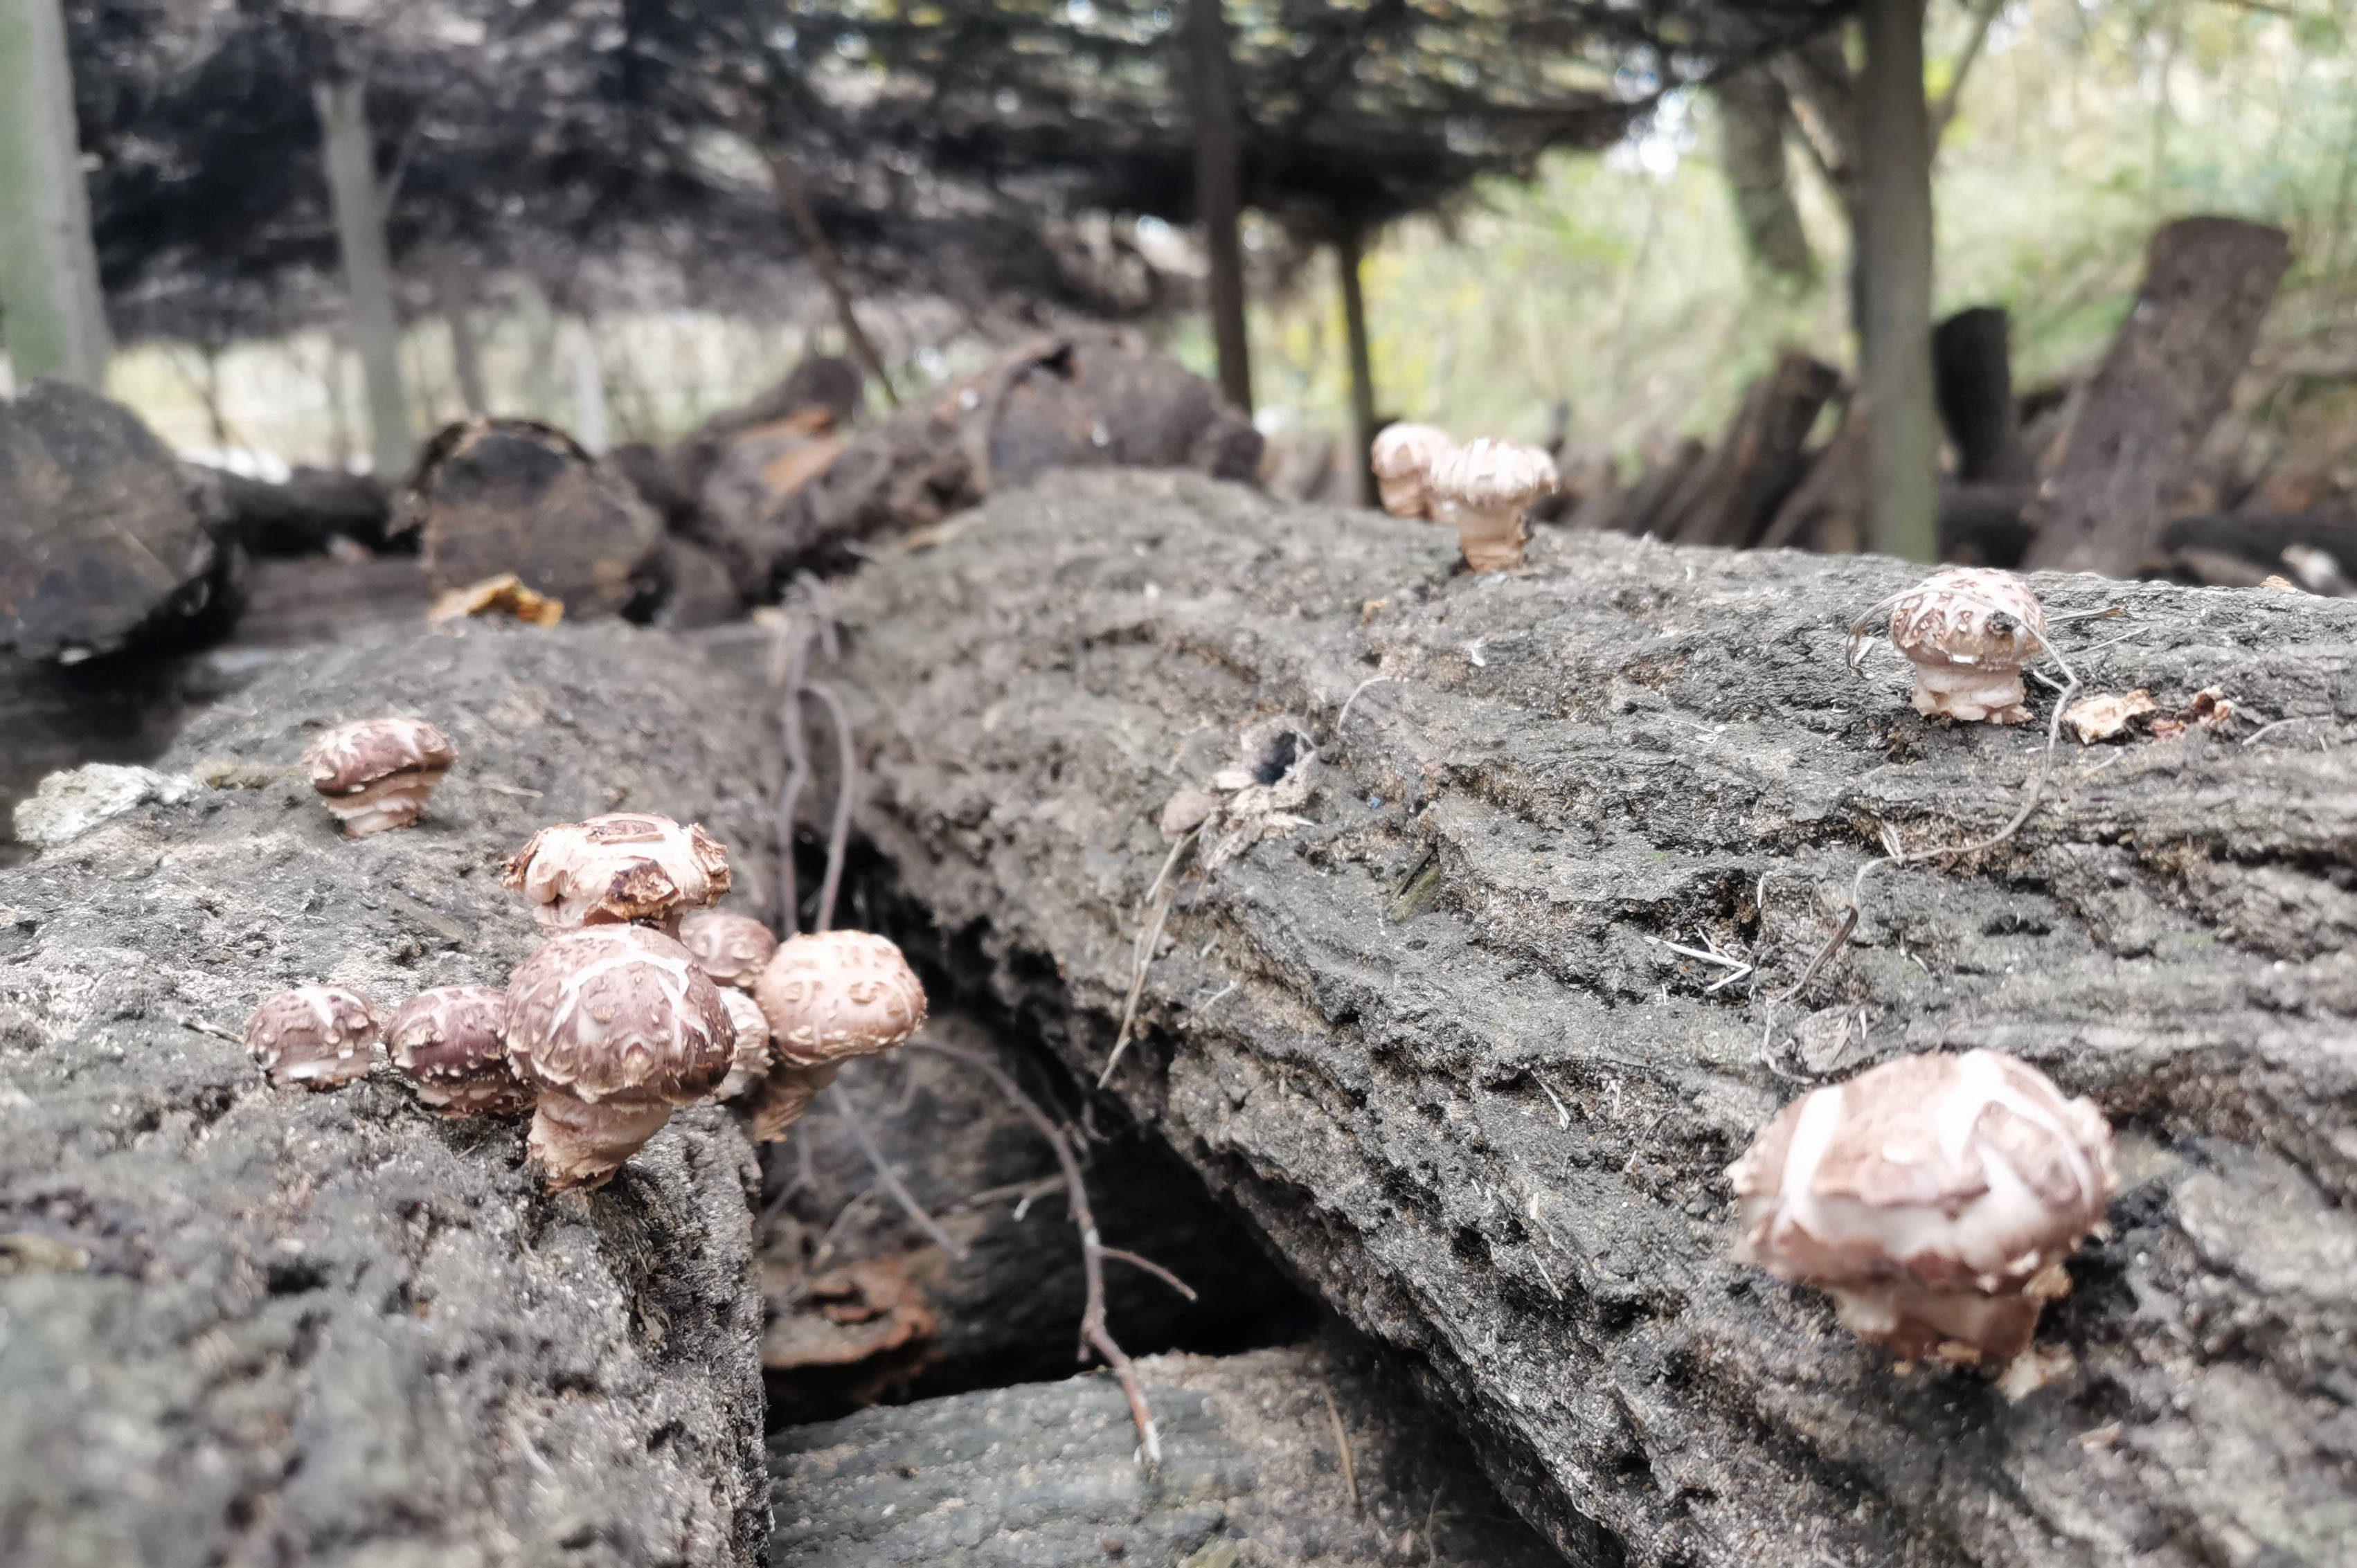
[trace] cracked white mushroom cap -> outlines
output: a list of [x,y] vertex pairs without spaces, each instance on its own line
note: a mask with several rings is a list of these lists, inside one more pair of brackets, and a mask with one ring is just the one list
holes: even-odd
[[542,930],[554,933],[602,923],[645,923],[675,932],[683,911],[715,903],[731,886],[727,851],[698,825],[683,826],[670,818],[649,812],[617,812],[542,829],[502,867],[503,885],[522,891]]
[[529,1146],[553,1190],[601,1185],[663,1125],[673,1109],[708,1096],[724,1079],[734,1059],[737,1035],[718,990],[683,944],[659,931],[631,924],[604,924],[554,937],[515,971],[511,981],[505,1021],[509,1058],[519,1078],[538,1091]]
[[2023,577],[2001,569],[1958,567],[1941,570],[1898,601],[1891,613],[1889,634],[1894,645],[1915,666],[1914,706],[1927,716],[1943,715],[1967,722],[2020,723],[2029,718],[2021,672],[2045,649],[2043,608]]
[[506,991],[495,986],[466,985],[431,989],[410,999],[395,1011],[384,1036],[392,1063],[415,1083],[420,1101],[448,1117],[516,1114],[533,1106],[533,1094],[511,1068],[505,1049]]
[[1433,463],[1454,447],[1454,441],[1445,430],[1427,424],[1399,423],[1383,427],[1370,446],[1370,467],[1376,479],[1383,509],[1392,515],[1405,518],[1430,518],[1433,514],[1426,481]]
[[1527,510],[1531,502],[1554,491],[1558,482],[1555,461],[1544,450],[1484,437],[1446,453],[1432,465],[1427,482],[1431,495],[1458,524],[1464,558],[1477,574],[1506,570],[1520,566],[1528,532]]
[[353,989],[329,985],[306,985],[274,993],[262,999],[246,1025],[242,1041],[274,1084],[297,1084],[314,1090],[335,1090],[368,1075],[381,1031],[381,1017],[369,999]]
[[926,1022],[927,1001],[921,985],[897,945],[871,933],[841,930],[790,938],[780,945],[755,986],[755,995],[770,1024],[772,1052],[780,1063],[805,1067],[823,1066],[888,1050],[904,1042]]
[[414,718],[382,717],[341,725],[320,734],[305,751],[303,763],[313,784],[349,837],[363,837],[390,829],[413,826],[422,814],[425,800],[457,758],[449,740],[435,725]]
[[1742,1209],[1741,1257],[1783,1280],[1825,1287],[1845,1326],[1906,1357],[1930,1356],[1958,1363],[2002,1363],[2028,1348],[2042,1303],[2069,1290],[2061,1263],[2101,1220],[2116,1185],[2111,1129],[2088,1100],[2067,1098],[2036,1069],[1998,1052],[1905,1057],[1788,1104],[1727,1171]]
[[729,1071],[713,1096],[721,1101],[738,1099],[768,1074],[770,1065],[770,1032],[766,1015],[748,992],[727,985],[719,992],[733,1029],[733,1056]]
[[768,927],[757,919],[737,913],[704,910],[684,918],[678,935],[715,981],[722,986],[749,989],[779,943]]

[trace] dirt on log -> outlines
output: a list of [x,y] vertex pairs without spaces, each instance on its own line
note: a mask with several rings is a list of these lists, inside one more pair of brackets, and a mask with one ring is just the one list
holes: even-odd
[[[484,626],[304,651],[195,719],[157,764],[156,797],[0,874],[0,1561],[10,1564],[426,1563],[753,1564],[768,1529],[759,1332],[748,1200],[753,1151],[730,1118],[709,1105],[683,1112],[602,1191],[548,1198],[523,1165],[520,1122],[440,1121],[388,1067],[340,1093],[269,1087],[234,1036],[261,994],[317,979],[356,985],[388,1008],[429,985],[503,981],[537,939],[497,866],[538,824],[634,805],[705,822],[725,841],[757,843],[759,820],[740,736],[761,723],[730,674],[670,637],[618,627],[510,631]],[[321,725],[389,712],[424,714],[451,735],[462,757],[416,829],[345,840],[295,763]]]
[[[1794,1004],[1770,1008],[1835,929],[1853,875],[1892,830],[1907,846],[1975,842],[2006,822],[2037,769],[2049,692],[2031,727],[1952,727],[1917,716],[1887,650],[1861,682],[1843,668],[1847,624],[1921,570],[1881,558],[1694,551],[1590,532],[1543,535],[1523,574],[1472,579],[1435,530],[1363,513],[1293,507],[1188,476],[1065,475],[996,502],[862,573],[845,596],[848,669],[874,772],[858,822],[900,878],[908,938],[1092,1073],[1111,1053],[1146,898],[1171,845],[1156,829],[1166,800],[1236,767],[1308,788],[1256,817],[1225,817],[1185,860],[1114,1093],[1245,1212],[1308,1285],[1365,1332],[1417,1358],[1507,1494],[1579,1564],[2196,1565],[2357,1562],[2357,807],[2344,760],[2357,711],[2357,607],[2300,596],[2040,577],[2050,618],[2119,610],[2057,631],[2091,692],[2147,686],[2166,705],[2218,684],[2245,721],[2232,732],[2066,752],[2018,838],[1966,860],[1889,870],[1868,883],[1857,935]],[[1738,1266],[1726,1165],[1784,1101],[1901,1051],[2010,1050],[2102,1103],[2120,1132],[2123,1190],[2039,1332],[2043,1384],[2011,1402],[1981,1374],[1902,1369],[1837,1327],[1824,1299]]]

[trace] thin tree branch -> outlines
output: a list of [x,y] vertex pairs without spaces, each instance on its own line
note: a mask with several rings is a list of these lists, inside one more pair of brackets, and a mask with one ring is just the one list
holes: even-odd
[[1930,108],[1931,142],[1935,152],[1957,108],[1965,81],[1984,48],[1994,22],[2004,8],[2007,0],[1980,0],[1972,29],[1954,63],[1947,89]]
[[966,1250],[948,1235],[916,1200],[878,1149],[839,1082],[825,1090],[831,1106],[844,1122],[860,1150],[878,1175],[879,1180],[915,1225],[953,1260],[963,1261],[968,1256]]

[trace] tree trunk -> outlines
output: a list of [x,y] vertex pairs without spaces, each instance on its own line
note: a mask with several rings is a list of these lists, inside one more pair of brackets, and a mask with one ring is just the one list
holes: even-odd
[[2022,440],[2010,376],[2007,314],[2002,306],[1984,306],[1961,311],[1939,324],[1932,339],[1935,390],[1940,415],[1957,455],[1956,479],[1965,484],[2027,484],[2035,480],[2035,462]]
[[[986,508],[932,547],[868,565],[839,602],[869,782],[857,824],[898,884],[866,893],[951,988],[1012,1013],[1082,1073],[1103,1071],[1122,1015],[1170,797],[1239,766],[1307,789],[1284,813],[1222,822],[1172,867],[1173,899],[1113,1093],[1248,1215],[1297,1275],[1363,1331],[1420,1359],[1508,1497],[1577,1563],[2184,1568],[2222,1561],[2348,1563],[2357,1396],[2357,998],[2345,983],[2357,898],[2335,878],[2357,824],[2343,757],[2357,728],[2357,604],[2139,585],[2134,645],[2057,620],[2119,599],[2098,580],[2041,577],[2050,624],[2093,691],[2147,687],[2170,711],[2222,677],[2242,713],[2308,720],[2252,746],[2204,733],[2064,754],[2019,835],[2000,849],[1871,878],[1855,936],[1789,1004],[1887,826],[1909,847],[1977,841],[2012,816],[2038,764],[2035,734],[1921,720],[1887,650],[1857,680],[1843,664],[1848,623],[1919,575],[1889,559],[1690,551],[1590,532],[1542,540],[1511,593],[1449,573],[1455,546],[1426,525],[1305,507],[1185,477],[1083,474]],[[1781,1102],[1902,1051],[2009,1050],[2099,1102],[2121,1133],[2122,1192],[2039,1331],[2044,1388],[2011,1403],[1981,1374],[1894,1366],[1837,1326],[1824,1297],[1738,1264],[1726,1167]]]
[[2154,236],[2136,306],[2123,323],[2085,396],[2061,467],[2034,510],[2038,532],[2026,559],[2033,567],[2133,575],[2166,523],[2198,449],[2228,403],[2289,259],[2288,239],[2281,230],[2229,219],[2195,217],[2168,224]]
[[589,327],[586,321],[574,323],[566,333],[566,354],[575,414],[573,435],[591,455],[602,454],[610,444],[609,413],[603,370]]
[[481,361],[480,342],[473,319],[474,292],[468,263],[456,253],[447,252],[438,258],[434,279],[436,296],[450,333],[453,367],[464,409],[468,416],[482,416],[490,413]]
[[363,365],[375,473],[388,485],[400,483],[414,458],[415,446],[400,361],[401,337],[385,221],[374,164],[373,138],[364,109],[365,84],[358,80],[341,79],[316,82],[313,92],[322,127],[325,164],[349,296],[352,339]]
[[1816,279],[1817,264],[1791,188],[1785,134],[1792,114],[1785,88],[1763,68],[1730,73],[1714,88],[1719,112],[1721,154],[1740,227],[1754,261],[1788,282],[1805,285]]
[[1752,384],[1723,442],[1678,489],[1652,528],[1662,537],[1684,543],[1747,547],[1758,537],[1805,471],[1804,445],[1823,409],[1841,384],[1838,371],[1798,350],[1786,350],[1771,372]]
[[43,377],[102,390],[112,349],[96,265],[86,187],[81,166],[71,76],[59,0],[0,0],[0,334],[19,384]]
[[1250,414],[1254,406],[1241,238],[1240,114],[1233,86],[1230,36],[1222,0],[1188,0],[1185,24],[1192,106],[1197,133],[1196,198],[1210,267],[1208,307],[1217,352],[1220,389],[1240,411]]
[[1371,465],[1371,446],[1377,432],[1375,392],[1362,284],[1362,232],[1355,220],[1345,217],[1337,232],[1336,248],[1349,350],[1354,457],[1352,475],[1358,505],[1371,506],[1375,503],[1374,481]]
[[1867,424],[1873,545],[1884,553],[1923,563],[1936,558],[1937,445],[1931,354],[1932,241],[1929,118],[1923,88],[1923,0],[1863,0],[1866,59],[1859,97],[1865,173],[1864,232],[1860,237],[1864,308],[1861,390]]
[[880,355],[858,319],[848,277],[811,199],[807,181],[798,160],[782,145],[772,144],[763,148],[774,196],[795,227],[833,304],[849,353],[883,391],[887,403],[897,409],[901,402]]
[[[748,1192],[753,1152],[728,1112],[706,1104],[682,1112],[601,1191],[551,1199],[523,1165],[521,1122],[440,1121],[386,1068],[337,1093],[268,1087],[234,1036],[267,991],[332,977],[390,1008],[427,985],[500,982],[539,941],[531,918],[490,870],[542,824],[642,804],[703,822],[737,850],[740,890],[766,859],[754,747],[764,701],[693,648],[629,628],[508,630],[479,625],[286,659],[189,725],[150,780],[116,779],[122,803],[158,795],[0,877],[0,1040],[6,1042],[0,1144],[0,1561],[11,1563],[486,1563],[565,1548],[566,1562],[752,1568],[770,1528]],[[296,764],[321,725],[387,712],[429,716],[462,754],[417,828],[357,843],[342,838]]]

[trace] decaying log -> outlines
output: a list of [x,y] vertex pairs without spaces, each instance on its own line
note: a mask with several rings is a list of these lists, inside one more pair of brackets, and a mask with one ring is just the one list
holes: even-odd
[[621,472],[596,460],[562,431],[533,421],[477,419],[451,425],[436,436],[419,460],[416,476],[396,501],[395,532],[421,530],[422,553],[430,586],[439,594],[511,572],[530,589],[562,601],[568,618],[578,619],[619,613],[651,592],[662,521]]
[[[920,1048],[847,1069],[841,1081],[878,1148],[965,1256],[955,1260],[921,1236],[877,1184],[872,1166],[824,1101],[798,1126],[791,1144],[772,1154],[772,1223],[757,1240],[770,1315],[762,1346],[772,1425],[838,1415],[885,1392],[927,1395],[1071,1376],[1084,1299],[1081,1256],[1050,1150],[996,1087],[963,1064]],[[1152,1259],[1198,1292],[1193,1304],[1144,1272],[1116,1264],[1106,1279],[1109,1319],[1124,1348],[1135,1355],[1176,1347],[1212,1352],[1244,1348],[1305,1322],[1308,1309],[1238,1224],[1157,1142],[1133,1130],[1090,1144],[1090,1203],[1106,1243]],[[1063,1107],[1081,1098],[1060,1064],[1028,1059],[969,1017],[938,1009],[925,1036],[990,1055],[1028,1080],[1041,1103]]]
[[[768,1527],[748,1196],[752,1149],[718,1108],[684,1111],[601,1192],[549,1198],[524,1166],[519,1123],[442,1121],[387,1069],[339,1093],[268,1087],[234,1036],[262,993],[320,978],[357,985],[386,1005],[433,984],[501,981],[537,937],[495,866],[539,825],[630,804],[705,821],[722,839],[758,843],[761,817],[742,738],[762,721],[732,676],[672,639],[612,625],[544,632],[479,626],[283,659],[235,698],[198,716],[158,764],[181,803],[141,805],[0,875],[0,1561],[10,1564],[571,1562],[752,1565]],[[429,715],[462,755],[415,829],[345,840],[295,763],[321,725],[389,711]]]
[[1722,442],[1682,483],[1648,531],[1675,542],[1744,547],[1756,540],[1804,471],[1803,446],[1823,409],[1840,386],[1840,375],[1832,368],[1798,350],[1785,350],[1771,371],[1752,384]]
[[284,482],[274,483],[220,470],[206,469],[203,478],[218,488],[225,515],[217,532],[253,554],[263,556],[305,555],[326,551],[337,538],[348,539],[372,550],[384,547],[393,510],[385,486],[372,476],[310,467],[297,467]]
[[780,562],[795,546],[791,507],[802,490],[826,471],[849,443],[831,408],[812,404],[774,421],[740,429],[721,446],[702,486],[689,532],[718,554],[745,595],[768,597]]
[[[1617,508],[1609,514],[1609,522],[1600,518],[1588,519],[1596,527],[1609,526],[1631,536],[1659,533],[1663,514],[1675,494],[1689,478],[1708,460],[1708,449],[1697,439],[1684,436],[1648,466],[1620,495]],[[1584,520],[1576,514],[1575,525]]]
[[1854,395],[1833,438],[1818,451],[1806,474],[1786,498],[1757,542],[1759,548],[1802,548],[1824,553],[1850,553],[1864,548],[1867,499],[1867,420],[1862,399]]
[[1045,338],[1007,353],[982,373],[942,391],[857,436],[779,518],[773,575],[847,564],[866,542],[926,527],[1006,486],[1023,483],[1052,467],[1186,467],[1223,478],[1250,479],[1256,472],[1264,443],[1249,420],[1222,403],[1215,389],[1164,356],[1140,349],[1114,331],[1086,331]]
[[1110,1563],[1187,1568],[1307,1563],[1448,1564],[1464,1568],[1560,1568],[1561,1559],[1506,1509],[1456,1443],[1441,1438],[1416,1392],[1343,1335],[1313,1344],[1220,1359],[1174,1355],[1142,1359],[1137,1367],[1160,1418],[1165,1457],[1160,1473],[1149,1476],[1135,1462],[1136,1435],[1119,1391],[1108,1379],[1082,1377],[872,1411],[834,1423],[784,1432],[770,1442],[777,1478],[771,1568],[1092,1568]]
[[220,559],[203,490],[134,413],[97,393],[61,382],[36,381],[14,400],[0,400],[0,649],[36,658],[70,660],[116,650],[138,638],[151,636],[209,607],[215,596]]
[[811,355],[799,362],[782,381],[745,404],[716,414],[670,449],[667,459],[669,489],[691,501],[699,495],[724,450],[742,433],[814,408],[827,410],[834,425],[849,426],[858,412],[865,398],[865,382],[858,367],[846,359]]
[[2203,439],[2224,410],[2291,256],[2283,231],[2226,218],[2192,218],[2171,222],[2154,235],[2136,306],[2124,321],[2070,428],[2068,454],[2035,510],[2036,536],[2026,559],[2031,567],[2133,575],[2165,523]]
[[[1185,476],[1076,475],[1003,499],[860,574],[845,595],[847,677],[874,771],[858,825],[898,875],[905,938],[1090,1073],[1111,1055],[1149,891],[1172,846],[1155,825],[1173,792],[1314,749],[1295,803],[1226,822],[1173,866],[1174,897],[1113,1092],[1246,1213],[1298,1276],[1370,1336],[1413,1355],[1468,1426],[1500,1487],[1577,1562],[1717,1568],[1760,1564],[2196,1565],[2357,1560],[2357,901],[2344,872],[2357,843],[2345,759],[2357,719],[2357,607],[2298,596],[2042,576],[2050,619],[2091,693],[2144,687],[2171,708],[2216,684],[2244,720],[2227,732],[2066,752],[2018,837],[1958,864],[1918,863],[1868,880],[1857,935],[1787,1004],[1887,830],[1907,847],[1975,842],[2007,820],[2039,768],[2040,725],[1949,728],[1911,711],[1905,669],[1885,652],[1861,682],[1843,667],[1848,623],[1921,570],[1883,559],[1685,551],[1597,533],[1542,533],[1523,575],[1464,577],[1438,531],[1360,513],[1292,507]],[[1737,1266],[1726,1165],[1791,1096],[1902,1050],[2011,1050],[2101,1104],[2120,1130],[2123,1188],[2011,1393],[1979,1373],[1902,1369],[1837,1327],[1824,1298]]]

